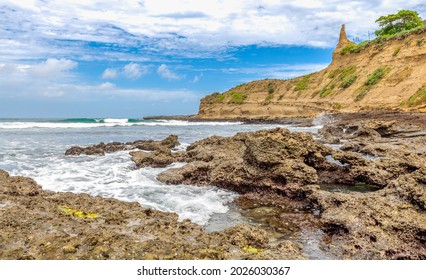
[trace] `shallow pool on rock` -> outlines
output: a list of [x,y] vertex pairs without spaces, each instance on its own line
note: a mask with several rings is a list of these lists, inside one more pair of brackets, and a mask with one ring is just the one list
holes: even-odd
[[248,224],[254,225],[262,228],[268,233],[271,245],[278,244],[285,240],[289,240],[299,244],[302,249],[302,253],[309,259],[337,259],[338,257],[327,252],[322,249],[321,242],[323,235],[318,217],[310,206],[281,197],[276,200],[272,197],[262,197],[262,199],[250,198],[243,196],[239,196],[235,202],[242,216]]
[[363,183],[356,183],[355,185],[339,184],[330,184],[326,183],[328,184],[320,184],[320,189],[323,190],[331,192],[336,192],[347,193],[354,192],[365,193],[377,191],[381,189],[381,187],[376,185],[372,185]]

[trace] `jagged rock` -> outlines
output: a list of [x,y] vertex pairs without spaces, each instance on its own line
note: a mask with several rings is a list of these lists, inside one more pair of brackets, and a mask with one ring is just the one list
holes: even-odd
[[88,155],[99,155],[103,156],[106,153],[110,153],[125,150],[130,150],[137,149],[151,151],[163,148],[164,147],[170,149],[174,148],[180,144],[176,135],[171,135],[161,141],[147,140],[139,140],[132,142],[121,143],[119,142],[112,142],[106,144],[102,142],[98,144],[92,146],[84,147],[74,146],[69,149],[65,152],[65,155],[79,155],[83,154]]
[[[266,231],[253,226],[239,225],[221,232],[207,233],[199,226],[187,220],[179,222],[177,214],[142,208],[140,204],[99,197],[93,197],[86,194],[60,193],[43,191],[34,181],[28,178],[10,176],[5,172],[0,170],[0,259],[146,259],[295,259],[305,258],[297,245],[292,242],[287,242],[281,246],[271,246]],[[63,211],[65,207],[98,214],[96,218],[86,218],[73,215]],[[249,252],[243,248],[250,246],[260,249],[258,253]],[[39,195],[31,196],[34,190],[38,191]]]
[[254,188],[265,189],[278,189],[285,192],[293,185],[299,186],[318,183],[318,178],[315,167],[319,167],[326,162],[325,156],[333,153],[331,149],[314,141],[311,135],[300,133],[292,133],[285,129],[278,128],[273,130],[248,133],[239,133],[233,137],[212,137],[198,141],[189,146],[183,156],[183,160],[190,163],[180,168],[167,170],[157,177],[160,181],[168,183],[182,183],[200,185],[212,184],[218,186],[243,192],[250,191]]
[[424,235],[426,228],[426,215],[421,211],[416,210],[409,202],[404,201],[398,196],[388,195],[386,189],[372,193],[366,194],[353,193],[349,194],[316,191],[311,197],[322,207],[321,219],[324,230],[327,234],[326,244],[334,244],[330,249],[344,258],[357,259],[426,259],[426,248],[424,244]]
[[179,161],[180,153],[172,153],[170,149],[162,146],[151,152],[132,152],[130,153],[132,157],[132,161],[135,162],[137,168],[141,168],[149,166],[150,167],[154,167],[158,168],[167,166],[174,162]]

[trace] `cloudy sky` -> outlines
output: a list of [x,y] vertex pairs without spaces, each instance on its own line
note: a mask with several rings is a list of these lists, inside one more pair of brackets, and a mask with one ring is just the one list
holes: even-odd
[[426,7],[424,0],[345,1],[329,0],[318,1],[304,0],[287,1],[273,0],[110,0],[18,0],[10,1],[0,0],[0,118],[31,117],[138,117],[153,115],[193,114],[197,112],[200,97],[215,91],[222,92],[235,85],[256,79],[273,78],[286,79],[322,69],[330,63],[331,53],[337,41],[341,24],[346,22],[348,37],[366,39],[377,27],[374,21],[381,15],[394,13],[401,9],[417,10],[426,19]]

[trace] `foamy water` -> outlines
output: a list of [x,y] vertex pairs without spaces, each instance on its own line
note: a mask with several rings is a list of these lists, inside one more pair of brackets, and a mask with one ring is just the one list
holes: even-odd
[[[131,123],[128,119],[91,119],[90,122],[65,122],[38,120],[30,120],[0,121],[0,169],[4,169],[12,174],[32,177],[45,189],[56,191],[66,191],[120,199],[126,201],[135,201],[144,206],[159,210],[178,213],[180,220],[189,219],[212,230],[219,229],[236,223],[242,219],[237,212],[229,207],[229,203],[234,200],[237,194],[214,187],[200,187],[185,185],[166,185],[156,180],[156,175],[165,170],[164,168],[145,168],[134,171],[128,150],[101,156],[64,156],[65,150],[73,145],[85,146],[101,142],[145,140],[151,139],[160,140],[171,134],[177,134],[182,145],[176,149],[184,149],[194,141],[214,135],[230,136],[243,131],[252,131],[277,127],[279,125],[243,125],[239,123],[222,123],[208,122],[202,123],[179,121],[144,121]],[[305,128],[287,127],[293,131],[316,132],[320,126]],[[166,168],[178,167],[181,163],[176,163]]]

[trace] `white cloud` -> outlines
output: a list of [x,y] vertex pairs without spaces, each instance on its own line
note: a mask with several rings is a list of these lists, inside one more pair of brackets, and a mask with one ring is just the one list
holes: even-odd
[[125,65],[123,69],[123,72],[125,76],[131,79],[137,79],[146,74],[148,71],[147,67],[142,67],[138,64],[134,63],[130,63],[126,65]]
[[[349,35],[366,38],[368,31],[373,32],[377,27],[374,20],[381,15],[395,12],[399,9],[414,9],[419,11],[422,16],[426,18],[426,7],[423,0],[366,0],[352,1],[330,0],[315,1],[307,0],[282,1],[276,0],[237,0],[229,1],[207,0],[159,0],[134,1],[104,0],[20,1],[4,0],[2,8],[3,13],[0,19],[0,43],[4,46],[0,50],[0,58],[35,59],[50,56],[63,56],[79,60],[104,59],[142,61],[155,59],[163,54],[185,57],[219,57],[227,47],[262,43],[273,44],[304,45],[324,47],[331,47],[335,45],[341,23],[346,23]],[[97,42],[103,48],[100,53],[83,42]]]
[[202,73],[198,75],[197,76],[196,74],[191,82],[192,83],[198,83],[203,76],[203,73]]
[[171,71],[166,64],[162,64],[158,67],[157,72],[161,77],[171,80],[178,80],[182,78],[177,74]]
[[114,79],[118,77],[118,71],[116,69],[110,68],[106,68],[108,69],[105,69],[102,75],[102,79]]
[[[195,102],[200,99],[200,94],[196,92],[188,90],[167,90],[159,88],[121,88],[113,83],[109,82],[105,82],[97,84],[90,84],[76,80],[70,79],[66,75],[61,79],[42,79],[38,76],[34,75],[33,69],[41,70],[46,64],[51,65],[45,62],[37,64],[0,63],[0,99],[5,98],[21,99],[30,98],[61,98],[61,100],[101,100],[105,97],[123,97],[140,101],[153,101],[166,102],[174,100]],[[71,67],[56,67],[55,69],[60,71]],[[55,72],[49,66],[49,71],[42,72],[43,74]]]
[[65,74],[69,71],[77,67],[78,63],[71,60],[65,59],[52,59],[50,58],[45,61],[33,66],[29,67],[29,73],[34,76],[44,78],[56,78],[61,76]]

